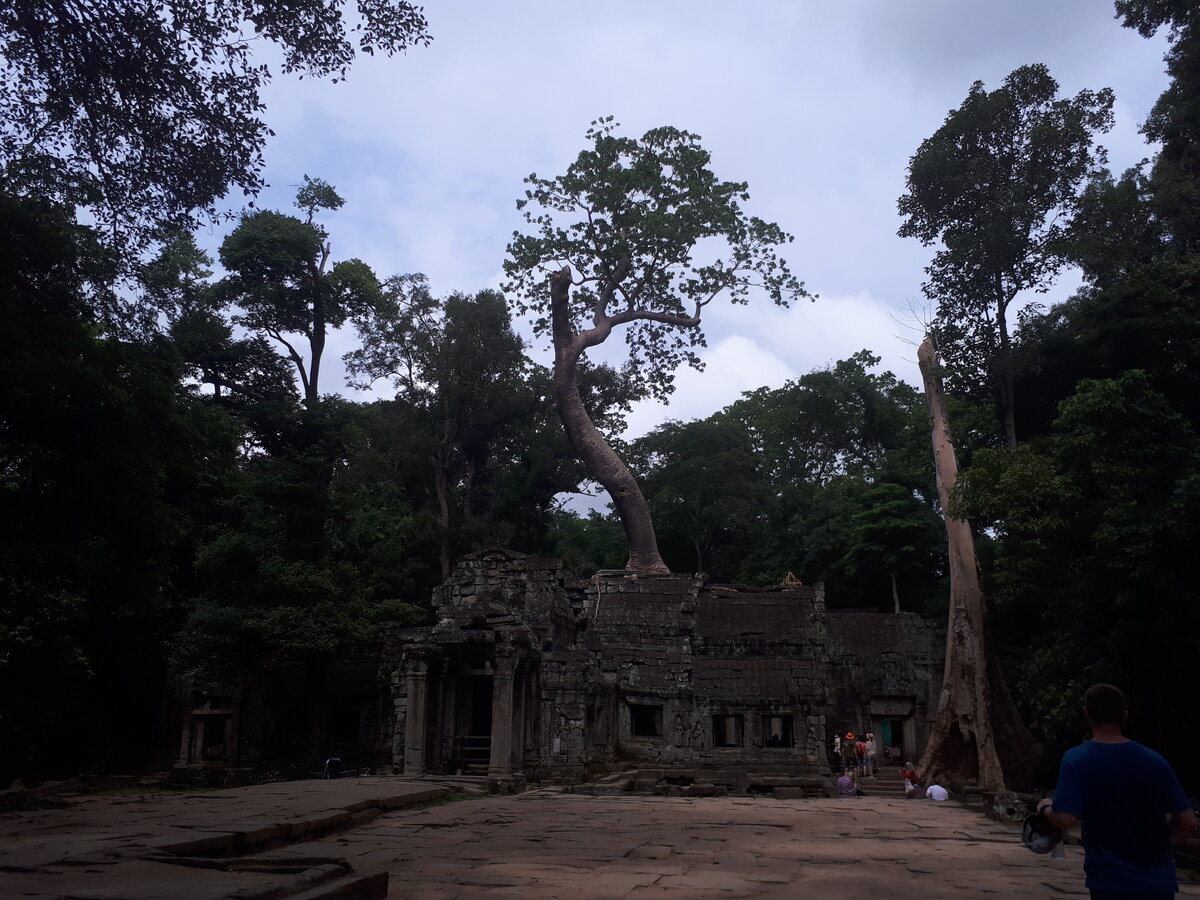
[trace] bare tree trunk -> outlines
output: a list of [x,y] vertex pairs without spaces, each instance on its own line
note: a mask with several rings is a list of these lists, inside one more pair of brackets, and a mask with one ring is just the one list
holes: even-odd
[[448,484],[447,469],[444,459],[437,459],[432,461],[435,479],[435,491],[439,513],[440,538],[439,559],[441,574],[444,581],[450,574],[450,553],[449,549],[450,533],[449,486]]
[[1001,412],[1007,449],[1015,449],[1017,442],[1015,418],[1015,393],[1012,367],[1011,348],[1007,325],[1006,314],[1009,301],[1005,299],[999,275],[997,273],[997,327],[999,335],[999,385]]
[[896,573],[894,571],[889,573],[891,582],[892,598],[893,599],[894,613],[899,613],[901,612]]
[[1003,790],[1007,783],[1018,784],[1030,778],[1040,748],[1019,717],[999,668],[986,643],[986,604],[979,582],[973,539],[968,522],[949,515],[949,497],[957,478],[957,462],[948,423],[940,378],[936,375],[937,355],[928,337],[917,351],[929,408],[938,490],[948,537],[951,590],[945,666],[937,714],[929,741],[918,767],[918,778],[924,782],[934,775],[957,775],[987,791]]
[[591,474],[608,491],[625,530],[629,545],[628,569],[661,573],[670,572],[659,553],[649,508],[633,475],[595,427],[584,407],[577,385],[577,362],[584,348],[570,331],[567,310],[571,280],[570,271],[564,270],[553,277],[551,282],[553,330],[555,354],[553,381],[555,405],[572,446]]

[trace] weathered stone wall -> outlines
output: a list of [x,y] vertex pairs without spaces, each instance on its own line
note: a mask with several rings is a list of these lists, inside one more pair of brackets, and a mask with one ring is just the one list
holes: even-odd
[[[940,665],[937,633],[915,617],[826,611],[821,586],[755,589],[705,585],[703,577],[604,572],[587,582],[578,581],[556,561],[491,550],[467,559],[435,594],[440,620],[432,629],[389,631],[382,666],[390,675],[394,728],[389,741],[397,766],[405,760],[404,734],[422,735],[410,725],[409,684],[422,684],[421,714],[432,729],[462,728],[463,714],[454,710],[455,679],[491,672],[500,657],[513,658],[518,686],[512,706],[496,705],[503,715],[514,715],[515,765],[533,777],[576,778],[614,768],[635,766],[724,767],[809,774],[828,772],[827,746],[836,720],[868,724],[881,699],[901,697],[922,711],[935,694]],[[430,765],[460,764],[459,760],[421,750]]]
[[914,613],[887,614],[858,610],[835,610],[828,613],[830,687],[835,714],[834,728],[861,732],[878,731],[882,719],[905,719],[904,745],[908,756],[917,757],[927,740],[936,710],[944,660],[944,637],[940,629]]

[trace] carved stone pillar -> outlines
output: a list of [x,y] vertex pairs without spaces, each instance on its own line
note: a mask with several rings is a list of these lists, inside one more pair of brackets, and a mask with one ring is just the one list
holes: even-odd
[[427,714],[427,684],[428,666],[425,660],[411,658],[407,663],[407,704],[405,728],[404,771],[405,776],[418,776],[425,773],[425,745]]
[[498,654],[493,671],[492,720],[489,777],[508,777],[512,771],[512,746],[514,718],[513,699],[514,674],[516,661],[514,657]]

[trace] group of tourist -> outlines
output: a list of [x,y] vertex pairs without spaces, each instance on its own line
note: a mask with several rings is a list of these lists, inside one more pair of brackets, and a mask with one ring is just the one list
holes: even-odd
[[905,795],[907,799],[929,799],[940,802],[945,801],[950,797],[946,788],[938,783],[941,779],[936,776],[930,780],[930,784],[922,791],[921,787],[916,781],[916,772],[911,762],[906,762],[905,767],[900,773],[904,780]]
[[870,733],[857,737],[853,731],[847,731],[843,734],[839,731],[833,739],[834,756],[841,764],[843,771],[847,774],[853,773],[859,777],[872,777],[877,768],[877,756],[878,748],[874,734]]

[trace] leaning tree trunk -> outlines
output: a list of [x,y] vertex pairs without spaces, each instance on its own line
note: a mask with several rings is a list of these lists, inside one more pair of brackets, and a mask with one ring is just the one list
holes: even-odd
[[994,791],[1025,782],[1030,778],[1040,749],[1017,713],[996,659],[988,647],[986,637],[986,604],[979,582],[973,539],[968,522],[949,515],[949,497],[957,478],[957,463],[948,423],[940,378],[936,374],[937,355],[928,337],[917,351],[928,403],[939,498],[947,530],[951,587],[945,666],[937,713],[930,739],[918,767],[918,778],[925,783],[934,775],[959,776],[985,790]]
[[659,553],[649,508],[633,475],[596,428],[587,413],[577,386],[577,362],[586,345],[570,329],[568,305],[571,276],[568,268],[552,277],[551,284],[553,341],[555,351],[553,386],[555,405],[572,446],[591,474],[608,491],[626,533],[629,546],[627,569],[663,573],[670,572]]

